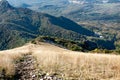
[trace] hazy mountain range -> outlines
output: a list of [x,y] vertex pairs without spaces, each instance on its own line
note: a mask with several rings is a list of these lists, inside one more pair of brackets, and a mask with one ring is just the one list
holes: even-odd
[[16,46],[23,43],[27,40],[32,39],[36,37],[41,35],[44,36],[52,36],[62,38],[76,40],[80,40],[85,39],[85,36],[94,36],[94,32],[91,31],[86,29],[72,21],[66,18],[61,16],[62,17],[56,17],[46,14],[36,12],[28,9],[22,8],[16,8],[11,6],[6,0],[0,2],[0,38],[1,36],[0,45],[0,49],[4,49],[9,48],[14,46],[12,45]]
[[[97,10],[98,11],[98,7],[96,8],[97,5],[96,4],[90,5],[92,4],[81,5],[70,3],[69,1],[61,0],[60,1],[56,0],[50,1],[50,2],[46,0],[47,1],[36,2],[30,1],[29,5],[28,3],[27,5],[25,1],[21,2],[23,3],[22,5],[20,4],[19,8],[14,7],[9,4],[6,0],[2,0],[0,3],[0,37],[2,38],[0,41],[0,49],[6,49],[15,47],[23,44],[30,40],[35,38],[39,36],[48,36],[55,37],[72,40],[84,43],[88,46],[90,47],[95,46],[94,48],[116,49],[114,44],[116,39],[116,35],[117,33],[112,34],[106,35],[106,31],[104,34],[100,29],[95,26],[87,26],[82,24],[82,26],[74,22],[84,21],[85,23],[85,20],[91,21],[96,20],[115,20],[119,21],[119,12],[118,15],[114,14],[116,15],[112,17],[110,17],[106,15],[105,17],[108,17],[108,19],[104,17],[103,13],[98,13],[102,11],[101,10],[98,12],[96,13]],[[108,3],[108,4],[113,6],[113,4],[120,6],[116,3]],[[115,14],[118,11],[119,7],[118,8],[115,12]],[[100,18],[97,16],[101,15]],[[32,9],[36,11],[29,10]],[[81,14],[83,16],[78,16]],[[98,4],[101,5],[100,7],[104,5]],[[58,16],[59,15],[59,17],[56,17],[54,16]],[[96,25],[100,25],[100,26],[102,25],[98,24]],[[89,10],[93,9],[92,10],[92,11]],[[26,9],[29,8],[31,9]],[[95,11],[95,12],[91,12],[94,11]],[[57,15],[54,14],[59,14]],[[94,27],[96,28],[92,28],[93,27]]]
[[38,12],[41,12],[50,14],[54,16],[61,16],[61,15],[69,18],[76,21],[82,20],[95,19],[110,19],[108,20],[116,18],[119,19],[120,15],[119,17],[120,9],[120,0],[36,0],[32,1],[32,0],[31,1],[25,0],[15,1],[17,0],[7,0],[14,6],[28,8],[29,8]]
[[120,33],[119,29],[120,25],[120,0],[50,0],[52,1],[45,0],[41,0],[41,1],[36,3],[30,4],[29,5],[26,3],[21,5],[20,7],[28,8],[38,12],[46,13],[55,16],[63,16],[68,18],[76,22],[86,28],[90,30],[95,32],[100,38],[107,40],[114,41],[114,43],[116,46],[120,48],[119,39],[120,41]]
[[[80,4],[84,4],[88,3],[86,4],[95,3],[116,3],[120,2],[120,0],[18,0],[20,1],[16,0],[8,0],[10,3],[16,5],[14,6],[18,6],[22,4],[31,4],[38,3],[42,3],[42,2],[51,4],[54,3],[52,4],[57,3],[56,5],[62,3],[67,3],[71,4],[69,3]],[[59,2],[59,3],[58,4],[58,2]]]
[[82,4],[89,4],[92,3],[90,4],[97,3],[116,3],[120,2],[120,0],[67,0],[71,3]]

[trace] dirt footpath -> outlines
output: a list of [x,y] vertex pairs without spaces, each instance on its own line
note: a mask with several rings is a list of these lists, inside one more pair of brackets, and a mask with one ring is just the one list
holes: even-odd
[[37,72],[38,72],[35,65],[36,65],[36,61],[34,57],[32,55],[28,54],[25,54],[27,55],[23,55],[25,56],[17,62],[16,67],[15,80],[37,80]]

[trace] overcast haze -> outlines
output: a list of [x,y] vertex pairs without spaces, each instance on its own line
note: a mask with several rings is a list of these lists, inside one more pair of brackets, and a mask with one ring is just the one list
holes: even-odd
[[[37,3],[41,2],[45,3],[50,4],[50,3],[54,4],[52,3],[56,4],[57,2],[57,5],[62,2],[62,3],[66,3],[67,2],[80,4],[89,3],[109,3],[107,2],[112,3],[116,3],[120,2],[120,0],[8,0],[9,2],[10,3],[14,5],[15,6],[19,6],[24,3],[27,4]],[[44,1],[45,2],[43,2],[43,1]]]
[[29,4],[39,2],[41,0],[6,0],[10,2],[9,3],[14,5],[17,6],[23,3],[25,3]]

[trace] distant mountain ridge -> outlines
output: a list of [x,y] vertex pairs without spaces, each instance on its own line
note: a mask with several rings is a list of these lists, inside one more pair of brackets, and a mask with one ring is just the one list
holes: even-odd
[[[102,19],[105,17],[105,18],[109,18],[110,16],[110,19],[119,18],[119,16],[120,10],[119,12],[120,6],[120,0],[42,0],[34,2],[35,1],[31,2],[33,1],[28,2],[27,0],[23,0],[25,1],[21,1],[20,5],[16,6],[19,7],[28,8],[34,10],[38,12],[47,13],[54,16],[61,16],[61,15],[71,19],[75,21],[91,19]],[[8,0],[12,3],[17,4],[17,1],[16,0],[12,1]],[[97,17],[98,15],[98,18]]]
[[[42,1],[38,1],[38,3],[34,3],[29,6],[26,6],[26,8],[29,8],[38,12],[47,13],[54,16],[64,16],[73,20],[77,22],[81,21],[82,20],[105,20],[103,19],[108,20],[115,19],[119,20],[120,6],[120,0],[54,0],[50,1],[46,0],[40,0]],[[24,4],[23,6],[21,5],[20,7],[24,7]]]
[[[111,42],[112,46],[111,48],[106,48],[109,49],[114,48],[113,44],[115,47],[117,42],[117,48],[118,46],[120,49],[120,43],[119,45],[120,37],[119,27],[120,23],[120,0],[36,0],[36,2],[32,0],[28,1],[29,0],[18,0],[20,1],[12,0],[8,0],[16,4],[15,6],[20,7],[28,8],[35,11],[49,14],[55,16],[64,16],[78,23],[92,31],[94,31],[96,33],[100,33],[100,36],[99,34],[95,34],[99,37],[96,37],[103,40],[103,42],[100,41],[102,40],[99,40],[95,43],[100,43],[100,44],[104,42],[106,45],[110,42],[109,41]],[[17,5],[17,2],[18,3],[22,4],[21,5]],[[47,32],[46,36],[48,34]],[[90,39],[85,39],[88,40]],[[104,41],[105,39],[105,42]],[[104,46],[105,48],[105,45]]]
[[24,8],[16,8],[11,6],[6,0],[1,0],[3,1],[0,1],[0,34],[1,39],[0,40],[0,50],[7,49],[22,45],[23,44],[27,41],[28,41],[36,37],[41,35],[46,36],[50,36],[62,38],[75,40],[79,40],[80,41],[85,40],[86,36],[94,36],[94,32],[88,30],[79,25],[68,19],[64,17],[56,17],[46,14],[40,13]]
[[63,5],[68,4],[87,4],[100,3],[120,3],[120,0],[18,0],[20,1],[16,0],[8,0],[12,5],[17,6],[21,6],[23,4],[31,5],[39,3],[50,4],[56,4],[54,5],[65,4]]
[[92,3],[90,4],[97,3],[116,3],[120,2],[120,0],[67,0],[71,3],[80,4],[89,4]]

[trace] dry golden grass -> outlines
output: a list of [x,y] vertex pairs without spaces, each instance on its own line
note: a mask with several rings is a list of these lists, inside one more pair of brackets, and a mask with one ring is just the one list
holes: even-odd
[[120,80],[120,56],[116,55],[97,54],[86,53],[78,52],[71,51],[54,46],[46,43],[40,43],[40,45],[37,45],[29,44],[25,46],[18,48],[10,50],[0,52],[0,68],[5,68],[8,74],[14,73],[14,60],[18,59],[22,57],[22,54],[31,53],[37,60],[38,64],[38,68],[44,72],[47,73],[51,74],[56,73],[63,77],[66,80],[102,80]]
[[23,57],[21,56],[24,54],[26,54],[30,52],[30,48],[32,47],[32,44],[29,45],[26,45],[22,47],[9,50],[1,51],[0,52],[0,72],[4,69],[6,71],[6,75],[9,76],[14,75],[15,69],[15,61]]
[[62,76],[63,76],[64,79],[71,80],[69,79],[76,80],[111,80],[120,80],[120,56],[114,55],[97,54],[83,53],[79,52],[75,52],[60,48],[49,44],[43,43],[41,43],[41,45],[33,49],[33,55],[38,58],[37,59],[39,65],[39,69],[51,74],[52,73],[56,73]]

